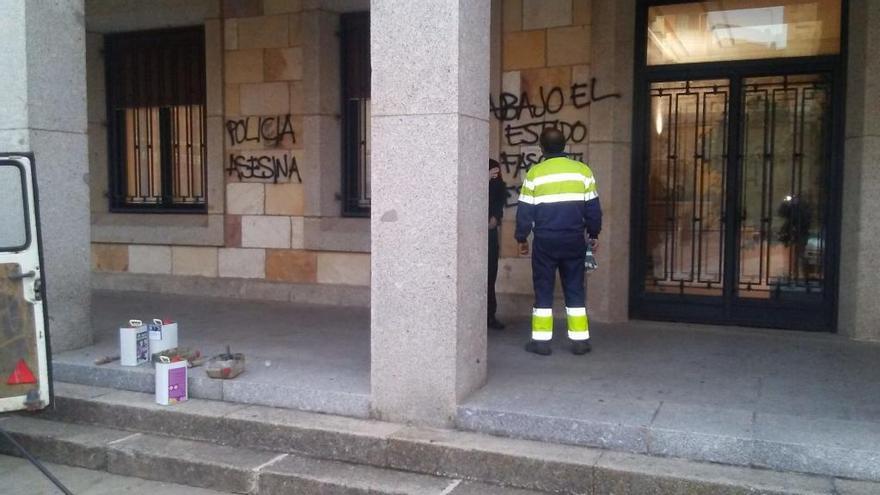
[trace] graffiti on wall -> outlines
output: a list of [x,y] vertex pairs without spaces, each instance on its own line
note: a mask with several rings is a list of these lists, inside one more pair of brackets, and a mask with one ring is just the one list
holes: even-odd
[[239,180],[252,180],[271,181],[277,184],[280,180],[287,181],[295,180],[299,183],[303,183],[298,167],[296,157],[292,152],[284,152],[280,154],[262,154],[258,152],[240,152],[230,153],[226,171],[229,176],[236,175]]
[[[526,91],[519,95],[502,91],[497,100],[490,96],[490,109],[492,116],[502,122],[502,147],[519,147],[519,153],[502,152],[499,160],[507,177],[513,178],[515,183],[521,183],[521,178],[531,166],[541,161],[543,157],[538,146],[541,132],[547,127],[556,127],[563,133],[569,145],[576,145],[588,142],[588,124],[580,119],[567,119],[562,116],[563,109],[567,106],[577,109],[583,109],[603,100],[621,98],[621,93],[603,93],[598,88],[597,78],[593,77],[589,83],[574,83],[569,87],[539,88],[537,94],[530,97]],[[508,206],[515,206],[520,185],[514,184],[507,187],[511,193]],[[569,157],[583,162],[583,153],[570,153]]]
[[[230,153],[226,171],[229,176],[235,175],[239,180],[253,180],[277,182],[295,180],[302,184],[302,180],[296,158],[292,151],[243,150]],[[275,116],[247,117],[227,120],[226,127],[230,147],[253,145],[260,145],[275,147],[288,143],[292,145],[297,142],[291,116],[291,114]]]
[[229,137],[229,141],[233,147],[239,145],[247,143],[265,143],[272,146],[278,145],[285,137],[289,137],[292,143],[297,142],[290,114],[281,116],[255,117],[245,117],[226,121],[226,129]]

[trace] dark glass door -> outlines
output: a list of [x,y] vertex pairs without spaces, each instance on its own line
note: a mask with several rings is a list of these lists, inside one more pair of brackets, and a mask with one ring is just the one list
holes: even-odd
[[632,314],[637,317],[819,330],[833,328],[833,265],[829,260],[833,213],[832,79],[830,73],[721,77],[649,82],[643,136],[641,200],[636,205],[641,226],[637,233]]

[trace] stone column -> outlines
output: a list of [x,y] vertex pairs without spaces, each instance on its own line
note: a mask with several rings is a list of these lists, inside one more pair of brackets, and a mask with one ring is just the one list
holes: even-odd
[[849,8],[849,34],[846,115],[846,133],[844,163],[839,301],[839,331],[854,339],[865,340],[880,340],[880,310],[877,293],[880,288],[880,252],[878,245],[880,226],[876,219],[880,206],[880,121],[876,117],[877,102],[880,98],[880,84],[875,77],[880,70],[880,3],[868,0],[851,0]]
[[635,0],[592,0],[591,76],[595,78],[597,95],[616,93],[621,97],[607,99],[590,106],[589,164],[596,175],[604,214],[598,259],[603,268],[588,276],[588,309],[591,317],[604,322],[624,321],[628,319],[628,293],[630,246],[631,148],[633,67]]
[[48,307],[53,350],[58,351],[88,345],[92,340],[90,316],[90,229],[88,175],[84,8],[82,0],[64,0],[49,2],[22,0],[4,0],[0,5],[0,64],[5,74],[0,95],[0,152],[34,152],[36,161],[44,252]]
[[487,165],[489,145],[489,122],[488,118],[490,2],[486,0],[373,0],[371,4],[372,102],[372,318],[372,400],[375,416],[381,419],[437,426],[451,425],[457,404],[486,380],[486,351]]

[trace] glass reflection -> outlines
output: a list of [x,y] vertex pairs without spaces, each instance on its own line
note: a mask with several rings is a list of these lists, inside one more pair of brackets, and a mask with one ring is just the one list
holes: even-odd
[[716,0],[649,7],[648,26],[648,65],[655,65],[838,54],[840,49],[841,0]]

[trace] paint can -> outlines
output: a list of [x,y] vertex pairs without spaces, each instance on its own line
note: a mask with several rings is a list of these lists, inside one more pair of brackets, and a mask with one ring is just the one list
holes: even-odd
[[165,356],[161,356],[160,361],[155,364],[155,394],[156,402],[161,405],[168,405],[183,402],[188,400],[188,388],[187,384],[188,370],[188,364],[186,360],[175,361],[173,362]]
[[149,329],[149,338],[150,354],[153,355],[170,349],[174,349],[178,347],[178,323],[169,319],[153,319],[152,323],[148,325]]
[[119,327],[120,364],[123,366],[137,366],[146,362],[150,359],[150,345],[149,332],[147,326],[140,320],[131,319],[126,327]]

